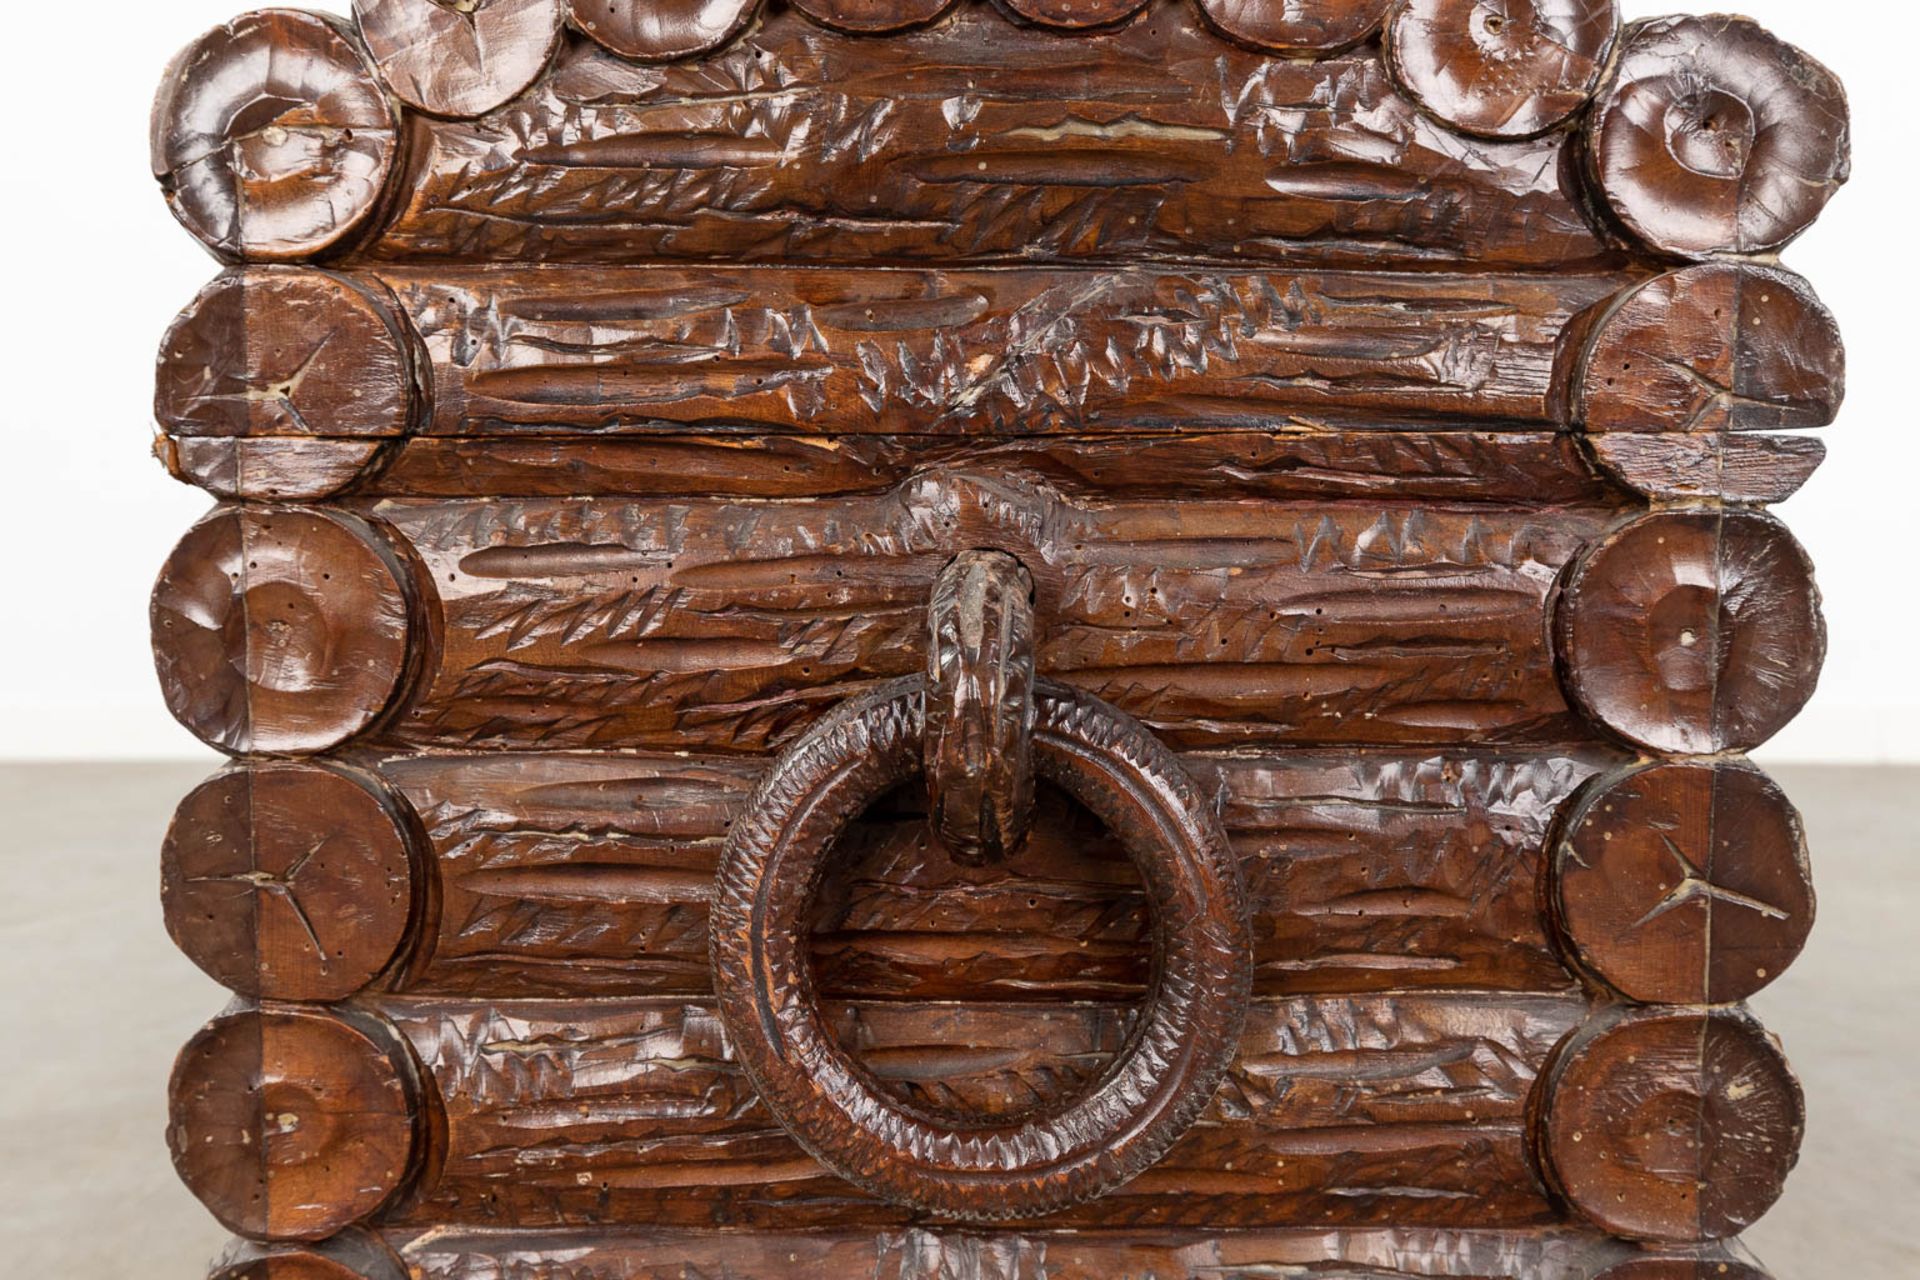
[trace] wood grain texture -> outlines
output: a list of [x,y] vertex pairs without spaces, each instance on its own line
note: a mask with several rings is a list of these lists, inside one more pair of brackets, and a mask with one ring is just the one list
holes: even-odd
[[1164,0],[1113,31],[1082,37],[1017,26],[985,4],[966,4],[937,25],[875,39],[824,30],[793,11],[774,9],[748,35],[701,60],[640,67],[584,44],[563,49],[552,73],[513,105],[469,123],[411,119],[403,197],[369,254],[385,260],[882,262],[1039,261],[1192,257],[1292,265],[1558,267],[1614,262],[1561,173],[1564,139],[1492,144],[1437,129],[1397,92],[1376,51],[1362,50],[1317,62],[1275,58],[1226,45],[1187,4]]
[[152,644],[163,693],[175,718],[209,745],[230,753],[298,754],[323,751],[350,739],[378,720],[409,668],[409,595],[406,571],[373,527],[355,516],[317,508],[219,507],[190,531],[166,562],[154,590],[150,610]]
[[1602,467],[1630,487],[1655,499],[1707,498],[1736,502],[1776,502],[1792,495],[1826,456],[1823,444],[1806,438],[1749,433],[1825,426],[1837,416],[1845,390],[1845,351],[1836,322],[1806,282],[1792,273],[1755,264],[1721,262],[1683,269],[1654,278],[1619,295],[1594,323],[1573,378],[1576,418],[1585,430],[1587,446]]
[[1553,575],[1614,521],[1608,510],[1488,511],[1367,504],[1290,506],[1249,501],[1080,501],[1012,469],[925,471],[889,494],[826,503],[504,501],[381,503],[368,508],[421,561],[443,643],[407,707],[384,732],[384,742],[442,747],[772,750],[790,740],[827,704],[924,667],[926,595],[941,568],[962,549],[998,548],[1023,560],[1035,577],[1039,669],[1139,717],[1177,748],[1355,743],[1568,742],[1590,736],[1561,694],[1545,625]]
[[[1348,993],[1421,988],[1564,991],[1574,982],[1557,957],[1539,906],[1550,824],[1581,783],[1620,758],[1603,753],[1350,753],[1183,757],[1183,766],[1221,797],[1221,817],[1248,886],[1260,994]],[[428,939],[394,985],[422,997],[699,995],[710,992],[706,911],[721,842],[763,765],[730,757],[408,756],[376,765],[426,823],[440,907]],[[923,806],[910,792],[871,811],[847,838],[844,862],[826,875],[812,924],[815,980],[828,997],[1002,1000],[1140,998],[1150,978],[1144,896],[1123,849],[1085,812],[1043,789],[1033,836],[1016,857],[998,867],[959,867],[928,835]]]
[[836,271],[718,268],[508,272],[382,267],[377,276],[396,292],[430,354],[434,435],[682,429],[1026,435],[1057,431],[1429,425],[1436,428],[1559,420],[1557,375],[1572,318],[1638,282],[1635,275],[1498,276],[1174,271],[1146,268],[998,271]]
[[1805,1101],[1777,1046],[1741,1008],[1715,1010],[1616,1010],[1582,1029],[1557,1053],[1542,1095],[1541,1146],[1555,1187],[1576,1210],[1617,1236],[1660,1241],[1714,1240],[1729,1237],[1749,1226],[1773,1205],[1799,1155]]
[[214,1262],[210,1280],[409,1280],[407,1270],[397,1255],[373,1233],[351,1229],[318,1244],[270,1244],[236,1239]]
[[474,117],[501,106],[527,89],[544,71],[559,45],[567,0],[354,0],[353,10],[361,35],[382,79],[400,100],[424,112],[451,117]]
[[1206,20],[1222,34],[1249,47],[1290,54],[1324,56],[1356,45],[1378,30],[1389,0],[1199,0],[1199,7]]
[[1017,559],[1000,552],[962,552],[936,579],[928,610],[929,636],[925,707],[924,773],[931,830],[952,856],[976,866],[1006,860],[1024,843],[1031,827],[1035,785],[1032,738],[1036,716],[1031,577]]
[[1599,1280],[1768,1280],[1767,1275],[1756,1266],[1735,1257],[1706,1253],[1699,1256],[1668,1255],[1630,1259],[1607,1271]]
[[266,1240],[321,1240],[367,1217],[397,1192],[407,1177],[415,1149],[415,1083],[407,1052],[379,1019],[289,1007],[266,1010],[236,1008],[207,1025],[181,1052],[170,1086],[168,1136],[177,1173],[202,1202],[229,1230]]
[[1010,12],[1042,26],[1074,31],[1111,25],[1127,18],[1145,7],[1150,0],[1001,0]]
[[174,714],[237,761],[185,800],[161,857],[168,929],[238,1000],[181,1056],[168,1138],[186,1182],[242,1240],[214,1264],[218,1280],[654,1280],[871,1275],[877,1280],[1195,1280],[1307,1274],[1350,1280],[1764,1280],[1728,1237],[1767,1209],[1798,1152],[1799,1087],[1740,1001],[1793,961],[1813,916],[1803,835],[1787,801],[1741,756],[1800,710],[1825,654],[1818,593],[1798,545],[1762,511],[1808,481],[1845,390],[1834,317],[1776,258],[1848,177],[1847,103],[1826,69],[1738,17],[1620,23],[1611,0],[358,0],[357,23],[273,9],[213,31],[173,63],[155,108],[152,165],[178,218],[229,265],[168,331],[156,374],[157,455],[173,475],[225,499],[168,560],[151,610],[158,673]]
[[425,405],[419,389],[425,356],[392,292],[377,279],[305,268],[248,267],[229,270],[206,287],[174,322],[163,339],[157,363],[155,417],[176,438],[384,438],[407,434]]
[[1402,0],[1394,6],[1386,31],[1388,63],[1398,81],[1437,119],[1466,133],[1497,138],[1533,137],[1559,126],[1588,104],[1608,70],[1620,21],[1616,0]]
[[1767,1280],[1763,1273],[1718,1247],[1704,1250],[1698,1262],[1638,1260],[1632,1247],[1569,1228],[1514,1230],[1307,1230],[982,1233],[917,1227],[894,1231],[726,1234],[673,1231],[500,1233],[447,1231],[390,1233],[417,1280],[552,1280],[556,1276],[616,1276],[623,1280],[674,1280],[721,1275],[731,1280],[790,1280],[797,1276],[869,1276],[882,1280],[1194,1280],[1325,1274],[1345,1280],[1596,1280],[1603,1268],[1606,1280]]
[[820,24],[850,33],[863,34],[892,32],[931,22],[951,8],[955,0],[792,0],[794,8]]
[[599,45],[624,58],[646,62],[660,62],[686,58],[720,48],[747,26],[759,8],[759,0],[568,0],[573,24]]
[[162,849],[162,896],[169,935],[206,973],[241,995],[281,1000],[332,1001],[346,998],[371,983],[393,960],[417,915],[411,823],[376,778],[337,767],[265,762],[231,768],[203,784],[182,801]]
[[393,173],[400,149],[399,126],[391,105],[363,54],[338,19],[285,8],[250,13],[208,33],[180,53],[167,69],[152,112],[151,168],[178,220],[220,258],[258,261],[297,260],[342,247],[366,226]]
[[1570,574],[1557,611],[1558,648],[1569,695],[1602,727],[1654,751],[1698,754],[1748,750],[1763,743],[1794,717],[1812,694],[1824,660],[1826,637],[1819,596],[1805,552],[1773,517],[1749,511],[1709,510],[1657,512],[1622,527],[1586,553]]
[[1046,682],[1035,691],[1034,768],[1088,808],[1118,837],[1138,872],[1152,924],[1152,984],[1133,1029],[1096,1082],[1023,1114],[986,1119],[889,1095],[830,1034],[811,984],[808,927],[821,880],[850,821],[882,795],[917,777],[926,761],[928,681],[911,678],[850,701],[820,720],[771,767],[728,832],[711,908],[711,961],[718,1007],[733,1050],[761,1100],[797,1142],[835,1173],[888,1202],[946,1219],[985,1221],[1037,1217],[1107,1196],[1155,1164],[1200,1119],[1242,1037],[1253,966],[1245,891],[1235,859],[1203,792],[1168,751],[1139,724],[1099,701]]
[[1631,1000],[1672,1004],[1724,1004],[1744,1000],[1769,984],[1798,957],[1814,921],[1814,897],[1801,819],[1779,788],[1751,764],[1731,763],[1662,763],[1637,767],[1596,780],[1568,812],[1556,847],[1553,889],[1558,921],[1572,951],[1586,968]]
[[[1586,1014],[1584,997],[1466,997],[1438,995],[1254,1002],[1235,1065],[1200,1123],[1155,1167],[1100,1202],[1046,1218],[1049,1227],[1220,1228],[1247,1225],[1542,1226],[1555,1218],[1530,1169],[1523,1129],[1529,1091],[1552,1046]],[[445,1106],[446,1145],[437,1176],[385,1222],[392,1228],[454,1223],[518,1229],[612,1223],[752,1228],[904,1225],[910,1217],[828,1176],[772,1121],[731,1056],[712,1007],[691,1002],[392,1002],[381,1005],[414,1047]],[[925,1107],[1003,1115],[1083,1089],[1124,1041],[1133,1016],[1124,1006],[829,1005],[839,1038],[886,1087]]]
[[1588,433],[1660,433],[1718,434],[1822,427],[1835,420],[1844,397],[1846,361],[1839,327],[1806,280],[1786,270],[1750,263],[1717,262],[1666,273],[1625,290],[1608,307],[1584,349],[1577,375],[1577,420]]
[[1811,225],[1850,173],[1850,122],[1845,92],[1830,70],[1744,17],[1663,18],[1633,25],[1625,37],[1616,82],[1589,119],[1587,149],[1597,190],[1624,227],[1654,251],[1695,258],[1722,253],[1763,254],[1777,251]]
[[173,436],[163,434],[155,439],[155,455],[176,480],[196,486],[221,499],[283,503],[310,502],[332,497],[376,474],[383,461],[395,453],[384,442],[290,437],[268,438]]
[[918,472],[1011,466],[1038,477],[1071,496],[1295,500],[1395,498],[1468,507],[1491,505],[1596,507],[1618,501],[1618,492],[1585,461],[1579,442],[1567,435],[1520,431],[1342,432],[1271,430],[994,439],[921,436],[813,436],[652,433],[613,437],[416,438],[403,442],[379,473],[358,483],[356,493],[370,497],[421,498],[468,497],[476,490],[512,497],[695,498],[825,498],[887,492]]

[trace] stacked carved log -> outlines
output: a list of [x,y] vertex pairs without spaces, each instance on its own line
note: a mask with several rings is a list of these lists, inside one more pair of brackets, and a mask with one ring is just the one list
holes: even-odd
[[[1832,420],[1845,378],[1837,329],[1807,284],[1771,261],[1846,176],[1845,100],[1822,67],[1738,19],[1619,26],[1611,3],[1559,0],[1521,17],[1449,0],[1294,5],[1026,0],[1011,9],[820,0],[759,14],[744,0],[662,5],[367,0],[353,26],[280,10],[238,19],[178,60],[155,112],[155,168],[180,219],[230,263],[164,339],[156,404],[168,467],[223,500],[169,559],[153,599],[155,653],[174,714],[236,762],[185,800],[163,851],[168,928],[239,999],[181,1055],[170,1136],[182,1177],[239,1236],[218,1276],[455,1277],[590,1275],[1156,1276],[1339,1266],[1355,1276],[1759,1277],[1725,1242],[1772,1204],[1799,1145],[1800,1096],[1776,1048],[1739,1004],[1792,963],[1814,909],[1798,817],[1743,753],[1775,733],[1811,695],[1824,640],[1806,558],[1761,506],[1797,491],[1823,456],[1798,430]],[[709,957],[716,868],[773,762],[822,719],[929,667],[928,598],[949,562],[980,550],[1025,566],[1038,673],[1145,724],[1214,808],[1248,898],[1253,997],[1237,1053],[1197,1122],[1151,1167],[1102,1197],[993,1228],[954,1226],[843,1180],[767,1105],[732,1036]],[[1027,839],[1008,859],[950,854],[911,786],[856,822],[812,905],[811,971],[833,1034],[888,1094],[927,1114],[1008,1117],[1057,1109],[1101,1080],[1160,982],[1149,896],[1118,835],[1043,783]]]

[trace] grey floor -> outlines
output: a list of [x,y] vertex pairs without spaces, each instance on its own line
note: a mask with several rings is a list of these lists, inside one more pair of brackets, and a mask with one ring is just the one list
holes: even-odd
[[[0,1104],[0,1231],[6,1274],[35,1277],[200,1280],[223,1235],[174,1179],[163,1147],[164,1083],[173,1054],[225,997],[172,949],[158,919],[156,849],[175,802],[209,770],[189,766],[1,767],[0,944],[4,1024],[13,1028]],[[1805,958],[1755,1004],[1784,1040],[1808,1090],[1812,1125],[1801,1164],[1782,1204],[1748,1238],[1779,1280],[1913,1280],[1920,1275],[1920,1228],[1905,1218],[1920,1201],[1920,1002],[1920,932],[1920,832],[1910,816],[1920,792],[1920,771],[1784,769],[1774,771],[1808,818],[1821,897],[1821,922]]]

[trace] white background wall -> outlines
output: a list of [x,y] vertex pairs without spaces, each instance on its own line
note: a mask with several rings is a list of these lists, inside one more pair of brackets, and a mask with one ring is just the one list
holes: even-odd
[[[5,477],[0,516],[0,758],[211,757],[169,718],[159,699],[146,649],[146,601],[154,572],[181,533],[210,504],[202,494],[170,481],[150,458],[150,358],[168,321],[217,270],[167,213],[146,169],[145,115],[165,59],[201,31],[246,7],[246,0],[117,0],[105,5],[44,1],[10,6],[0,62],[0,118],[7,122],[0,162],[1,321],[6,389],[0,400]],[[1780,509],[1819,565],[1833,643],[1819,694],[1807,713],[1765,751],[1771,760],[1920,761],[1920,606],[1915,603],[1920,436],[1903,388],[1920,363],[1914,261],[1920,250],[1913,162],[1920,7],[1903,0],[1745,0],[1742,9],[1831,65],[1851,87],[1857,177],[1785,261],[1813,281],[1845,328],[1852,362],[1851,397],[1841,422],[1827,434],[1833,457],[1804,493]],[[1708,0],[1626,0],[1629,18],[1716,7]]]

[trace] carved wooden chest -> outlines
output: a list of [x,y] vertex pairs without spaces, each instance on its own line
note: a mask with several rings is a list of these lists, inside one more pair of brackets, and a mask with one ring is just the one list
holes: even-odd
[[1741,1004],[1794,960],[1814,910],[1799,818],[1745,752],[1778,731],[1813,691],[1824,635],[1808,561],[1766,508],[1808,480],[1844,385],[1837,328],[1808,285],[1776,262],[1848,175],[1847,107],[1828,71],[1742,18],[1677,18],[1622,27],[1612,0],[360,0],[352,20],[269,9],[207,34],[172,63],[155,108],[152,164],[174,213],[226,266],[165,336],[157,375],[163,461],[219,501],[166,562],[151,607],[159,677],[174,714],[234,762],[184,800],[163,851],[166,920],[184,951],[237,995],[179,1058],[169,1136],[181,1177],[240,1239],[215,1270],[226,1280],[676,1280],[707,1278],[1757,1280],[1733,1238],[1776,1200],[1801,1138],[1802,1098],[1777,1046]]

